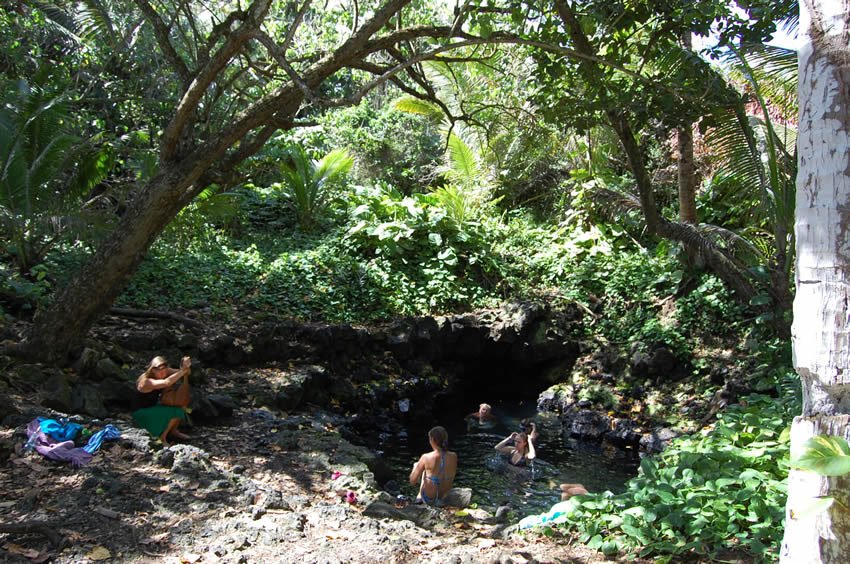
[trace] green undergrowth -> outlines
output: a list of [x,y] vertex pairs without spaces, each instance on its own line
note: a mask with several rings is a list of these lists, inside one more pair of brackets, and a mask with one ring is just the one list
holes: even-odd
[[616,233],[596,226],[588,231],[536,223],[519,213],[500,219],[481,214],[458,219],[447,212],[443,202],[431,195],[402,196],[386,190],[364,190],[351,196],[348,212],[317,231],[305,233],[292,226],[282,227],[279,222],[256,225],[238,238],[213,230],[183,246],[164,238],[154,246],[118,302],[123,305],[144,308],[207,308],[224,316],[236,308],[254,310],[257,315],[334,322],[370,322],[405,316],[468,311],[514,299],[542,299],[556,307],[577,301],[584,308],[587,335],[620,345],[664,343],[684,358],[696,347],[702,335],[713,333],[719,322],[733,335],[744,322],[744,310],[714,275],[685,272],[675,249],[667,245],[644,248]]
[[[522,210],[499,215],[496,210],[470,201],[449,190],[404,195],[387,184],[354,188],[338,193],[310,230],[300,230],[291,210],[274,190],[251,187],[230,196],[240,203],[236,212],[217,224],[189,214],[180,217],[152,247],[116,304],[143,309],[196,310],[226,322],[235,316],[309,321],[369,323],[407,316],[459,313],[516,300],[539,300],[558,308],[577,302],[584,313],[580,337],[610,344],[632,352],[662,344],[687,363],[705,338],[715,336],[720,325],[733,340],[747,328],[746,311],[714,275],[686,269],[676,246],[661,242],[644,246],[611,225],[539,222]],[[62,280],[68,280],[86,255],[81,246],[61,249],[47,258],[39,287],[24,286],[10,274],[2,286],[32,302],[46,300]]]
[[689,556],[717,558],[730,552],[751,557],[756,561],[776,561],[783,532],[789,450],[789,426],[794,415],[800,412],[799,380],[788,374],[777,388],[779,398],[758,394],[750,395],[721,413],[712,428],[674,441],[663,453],[642,460],[639,475],[627,484],[627,491],[617,495],[607,492],[571,498],[561,524],[544,530],[544,534],[552,535],[558,532],[577,535],[581,542],[610,556],[622,553],[644,557],[656,557],[656,562],[671,562]]

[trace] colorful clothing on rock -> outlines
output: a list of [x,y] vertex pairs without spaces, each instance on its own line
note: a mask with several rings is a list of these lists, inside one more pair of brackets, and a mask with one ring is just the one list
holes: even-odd
[[[54,431],[58,428],[54,424],[63,425],[53,420],[38,417],[27,425],[28,445],[32,447],[40,454],[48,459],[63,462],[69,462],[75,467],[80,467],[89,463],[93,458],[92,454],[99,449],[104,439],[113,439],[120,437],[120,431],[111,424],[88,439],[88,444],[82,448],[77,448],[73,440],[57,440],[43,430],[46,428]],[[66,424],[76,426],[75,436],[83,426],[76,424]],[[59,436],[63,436],[64,430],[60,429]]]
[[98,450],[102,444],[104,440],[110,440],[120,438],[120,430],[111,424],[107,424],[104,428],[91,436],[83,449],[90,454],[92,454]]
[[75,440],[82,430],[82,425],[75,423],[64,421],[59,421],[52,419],[47,419],[39,418],[41,431],[56,441],[71,441]]

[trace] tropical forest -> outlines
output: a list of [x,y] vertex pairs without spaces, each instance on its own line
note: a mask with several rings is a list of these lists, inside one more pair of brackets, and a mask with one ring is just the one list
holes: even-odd
[[850,46],[849,0],[0,0],[0,523],[0,560],[5,562],[336,563],[734,562],[845,563],[850,552]]

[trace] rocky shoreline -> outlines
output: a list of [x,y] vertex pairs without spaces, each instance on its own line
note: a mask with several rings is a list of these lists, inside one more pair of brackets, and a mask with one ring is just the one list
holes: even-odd
[[[405,319],[381,327],[285,323],[221,327],[159,319],[141,322],[108,315],[68,369],[10,362],[8,382],[34,395],[42,407],[101,419],[130,409],[137,373],[155,353],[175,359],[193,356],[194,416],[201,424],[231,414],[238,405],[289,412],[310,404],[350,417],[353,434],[373,433],[400,421],[428,424],[438,410],[460,412],[483,389],[491,397],[515,397],[518,377],[523,383],[520,389],[543,410],[559,415],[562,437],[605,442],[650,453],[662,450],[668,441],[693,425],[672,429],[662,417],[647,417],[653,400],[685,422],[696,422],[718,406],[747,391],[733,374],[709,375],[722,393],[711,403],[699,398],[679,407],[665,391],[683,379],[688,366],[659,343],[649,352],[626,352],[596,347],[580,341],[582,319],[580,310],[554,311],[536,304],[510,304],[500,309],[447,317]],[[268,381],[268,385],[251,386],[251,393],[209,383],[209,374],[249,370]],[[14,402],[3,402],[0,418],[14,414]],[[655,392],[646,392],[651,381]]]
[[[412,505],[381,489],[392,477],[375,453],[361,446],[363,437],[395,425],[432,421],[435,407],[460,409],[470,390],[512,393],[518,377],[540,409],[556,415],[562,437],[605,441],[653,452],[680,431],[656,424],[641,411],[649,400],[640,393],[641,386],[617,386],[629,377],[654,380],[661,387],[680,378],[684,365],[657,346],[652,353],[613,353],[582,344],[580,311],[552,311],[540,305],[514,304],[501,309],[456,316],[402,320],[380,327],[286,323],[220,327],[171,319],[139,320],[107,315],[69,368],[21,363],[4,356],[5,370],[0,379],[0,459],[5,470],[0,485],[8,495],[0,506],[0,545],[10,561],[329,562],[509,562],[602,561],[599,555],[557,534],[552,537],[516,532],[500,508],[431,508]],[[137,373],[154,354],[193,357],[192,440],[164,449],[129,423],[129,406]],[[105,447],[88,467],[77,469],[43,461],[24,451],[22,429],[34,416],[70,415],[93,428],[111,421],[123,430],[122,439]],[[679,406],[695,421],[713,408],[707,403]],[[730,377],[720,381],[723,401],[739,391]],[[21,327],[7,328],[1,337],[14,340]],[[31,524],[31,529],[14,529],[13,523]]]
[[[122,438],[105,445],[89,466],[75,468],[50,462],[22,449],[23,437],[19,426],[0,429],[6,469],[0,483],[7,494],[0,509],[0,521],[31,526],[16,533],[0,528],[0,543],[9,562],[51,561],[61,563],[96,561],[147,562],[473,562],[556,562],[579,555],[585,563],[599,558],[586,548],[570,546],[567,538],[547,538],[519,533],[506,522],[506,512],[454,507],[433,508],[401,502],[379,489],[369,465],[374,454],[343,439],[338,430],[336,416],[319,410],[280,417],[264,409],[240,409],[214,426],[196,427],[192,430],[192,444],[177,444],[164,449],[143,432],[118,419],[108,421],[122,428]],[[45,527],[58,532],[52,539],[39,533]]]

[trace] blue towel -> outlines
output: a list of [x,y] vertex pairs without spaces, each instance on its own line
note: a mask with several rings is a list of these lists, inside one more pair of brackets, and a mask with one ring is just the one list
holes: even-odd
[[105,439],[111,440],[120,437],[120,430],[111,424],[107,424],[104,428],[91,436],[83,449],[90,454],[92,454],[98,450]]
[[54,419],[45,419],[40,422],[40,428],[42,432],[53,439],[61,442],[76,439],[82,429],[82,425],[76,423],[55,421]]

